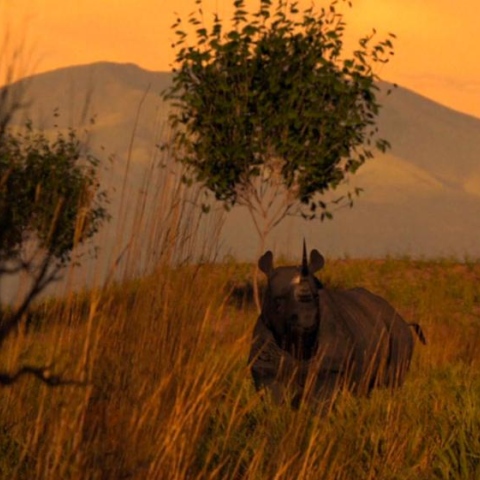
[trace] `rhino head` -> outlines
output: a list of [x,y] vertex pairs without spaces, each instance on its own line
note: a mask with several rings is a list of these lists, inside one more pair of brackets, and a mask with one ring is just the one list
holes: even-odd
[[320,281],[313,274],[324,266],[324,257],[315,249],[311,251],[309,261],[307,261],[306,245],[304,241],[302,264],[298,266],[283,266],[274,268],[272,251],[268,251],[260,258],[258,264],[259,268],[267,277],[267,286],[263,302],[261,316],[266,326],[271,330],[278,346],[296,358],[304,360],[311,358],[315,352],[320,319],[319,310],[319,291],[322,287]]

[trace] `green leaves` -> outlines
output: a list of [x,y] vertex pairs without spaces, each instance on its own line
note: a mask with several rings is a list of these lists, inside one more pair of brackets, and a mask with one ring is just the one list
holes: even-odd
[[15,135],[8,133],[3,136],[0,143],[0,261],[12,260],[19,256],[27,241],[36,240],[41,247],[62,263],[69,260],[71,252],[75,245],[83,242],[94,235],[108,215],[103,205],[106,201],[106,195],[100,188],[97,177],[98,160],[82,151],[81,143],[72,129],[66,135],[60,132],[53,141],[48,140],[44,134],[34,132],[28,123],[24,133]]
[[[355,172],[372,154],[368,147],[375,132],[375,124],[380,106],[376,98],[378,76],[374,72],[374,64],[387,62],[393,48],[391,38],[375,43],[375,31],[359,40],[359,46],[348,59],[343,56],[343,37],[345,24],[334,3],[318,12],[312,7],[302,11],[296,2],[261,0],[259,9],[251,15],[246,10],[244,0],[234,0],[233,29],[224,32],[221,20],[216,16],[210,33],[203,25],[196,28],[196,44],[177,51],[176,70],[171,88],[164,92],[164,98],[173,101],[176,107],[169,120],[175,128],[174,150],[177,160],[187,165],[192,179],[199,181],[227,206],[237,202],[239,189],[245,190],[254,178],[262,179],[262,167],[277,159],[281,162],[279,173],[286,188],[295,194],[292,201],[309,208],[308,216],[321,211],[327,219],[326,208],[317,209],[316,196],[338,186],[348,174]],[[390,146],[385,140],[377,139],[372,145],[384,152]],[[195,25],[202,25],[201,9],[188,20]],[[180,46],[184,41],[184,33],[177,30]]]

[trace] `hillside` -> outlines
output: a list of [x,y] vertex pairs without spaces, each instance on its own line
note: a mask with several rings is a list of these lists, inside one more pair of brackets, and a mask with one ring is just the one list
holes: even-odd
[[[297,219],[289,219],[274,232],[267,246],[287,255],[296,255],[303,237],[330,257],[342,255],[373,257],[388,254],[433,257],[452,255],[459,257],[480,255],[480,218],[480,120],[451,110],[399,86],[388,96],[382,94],[383,107],[379,123],[381,135],[390,141],[393,148],[387,155],[380,155],[363,167],[351,181],[351,186],[360,186],[365,190],[352,209],[339,210],[332,222],[307,222]],[[166,110],[158,94],[170,82],[170,74],[145,71],[133,65],[101,63],[62,69],[33,77],[29,80],[28,95],[32,102],[28,115],[48,129],[53,121],[51,114],[54,108],[60,109],[60,126],[80,126],[95,114],[96,122],[92,129],[91,144],[101,156],[114,155],[114,166],[106,177],[113,191],[120,191],[127,159],[132,159],[128,175],[128,184],[132,192],[138,191],[145,174],[145,167],[158,152],[156,146],[167,133],[165,128]],[[240,259],[254,260],[257,241],[249,219],[240,208],[236,208],[227,217],[222,236],[222,254],[229,253]],[[114,211],[118,202],[117,198],[113,201]]]

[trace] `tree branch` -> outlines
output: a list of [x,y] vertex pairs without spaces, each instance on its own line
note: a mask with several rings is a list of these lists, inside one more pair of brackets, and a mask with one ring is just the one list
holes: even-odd
[[22,377],[27,375],[31,375],[49,386],[53,387],[70,385],[85,386],[88,384],[85,382],[72,379],[65,379],[57,375],[52,375],[50,372],[50,367],[42,367],[24,366],[14,374],[0,373],[0,385],[8,386],[14,384]]
[[52,253],[47,253],[42,263],[40,270],[33,283],[28,294],[26,296],[21,304],[13,314],[5,321],[0,326],[0,348],[3,343],[12,330],[18,325],[21,319],[28,309],[31,303],[46,286],[55,279],[60,267],[55,267],[51,273],[47,274],[53,258]]

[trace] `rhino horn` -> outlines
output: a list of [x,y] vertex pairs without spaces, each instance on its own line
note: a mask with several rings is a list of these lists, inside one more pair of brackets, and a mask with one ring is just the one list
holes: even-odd
[[309,267],[307,257],[307,252],[305,238],[303,241],[303,253],[302,257],[301,274],[304,277],[308,276],[309,272]]

